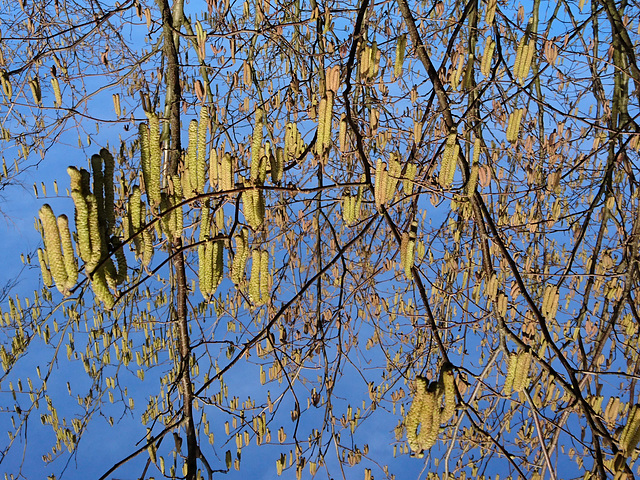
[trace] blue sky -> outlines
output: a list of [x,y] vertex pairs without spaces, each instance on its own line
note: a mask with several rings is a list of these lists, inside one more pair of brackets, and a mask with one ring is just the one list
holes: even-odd
[[[312,285],[274,325],[280,359],[289,358],[288,376],[297,380],[292,393],[276,381],[260,386],[258,362],[267,370],[275,359],[259,359],[255,348],[223,377],[230,396],[219,405],[202,405],[216,439],[211,449],[200,425],[202,449],[214,469],[224,468],[225,450],[236,451],[234,432],[227,438],[224,429],[235,396],[241,405],[250,396],[257,404],[246,416],[262,413],[269,390],[272,400],[286,393],[269,426],[273,442],[281,425],[290,441],[296,424],[290,419],[294,393],[303,409],[298,428],[300,445],[325,421],[327,376],[339,378],[331,396],[340,448],[369,445],[369,460],[341,472],[328,428],[324,433],[330,477],[362,478],[366,467],[382,479],[384,463],[397,478],[424,478],[430,470],[445,471],[439,460],[447,447],[440,441],[424,462],[405,454],[392,457],[401,408],[409,409],[414,376],[425,373],[437,378],[440,363],[417,287],[401,271],[398,245],[367,191],[360,223],[344,225],[339,201],[345,190],[341,184],[358,182],[364,167],[353,153],[340,153],[336,126],[343,110],[344,77],[334,108],[334,147],[323,171],[322,214],[317,214],[317,161],[311,156],[285,173],[284,186],[307,188],[301,192],[266,189],[268,228],[250,233],[250,247],[270,250],[273,304],[259,309],[248,305],[246,283],[236,289],[226,277],[215,295],[226,306],[220,314],[203,302],[196,285],[190,298],[191,332],[199,367],[195,385],[230,361],[226,354],[230,341],[242,347],[317,273],[316,242],[320,234],[323,262],[367,227],[361,238],[322,278],[323,302],[317,312],[316,285]],[[514,339],[507,336],[485,291],[489,279],[481,277],[480,231],[469,213],[459,166],[452,187],[443,191],[437,180],[446,132],[435,103],[428,103],[433,89],[415,55],[411,40],[403,78],[391,81],[396,38],[407,27],[398,24],[393,3],[373,7],[367,34],[382,50],[381,84],[364,82],[353,91],[352,106],[371,166],[395,153],[419,165],[420,198],[415,203],[418,234],[428,253],[417,261],[427,294],[456,370],[465,407],[450,468],[459,460],[471,476],[474,461],[480,474],[504,477],[513,472],[496,443],[518,454],[518,466],[543,465],[531,408],[518,394],[503,398],[506,349],[517,350]],[[574,247],[576,226],[584,221],[589,202],[596,193],[608,158],[606,144],[594,148],[594,137],[608,129],[602,110],[594,112],[585,45],[574,35],[575,25],[588,21],[589,8],[568,4],[569,11],[546,3],[541,6],[537,41],[542,83],[536,86],[531,72],[523,84],[511,78],[515,49],[531,14],[529,6],[499,6],[497,31],[481,23],[476,52],[482,56],[485,36],[501,32],[501,59],[496,51],[492,76],[474,71],[483,102],[479,111],[485,145],[479,162],[492,179],[481,182],[479,190],[520,269],[535,303],[541,304],[545,286],[556,283],[566,266],[565,251]],[[5,266],[0,283],[18,280],[10,295],[24,300],[42,287],[35,252],[42,243],[33,223],[43,202],[50,203],[57,215],[73,216],[73,202],[66,196],[68,164],[89,169],[88,158],[107,145],[115,155],[123,142],[131,149],[144,114],[139,106],[139,91],[159,96],[159,111],[164,101],[155,58],[144,64],[144,71],[117,84],[134,56],[101,39],[77,46],[78,62],[63,83],[63,106],[77,108],[80,114],[67,122],[41,162],[34,152],[17,178],[21,184],[5,186],[1,205],[5,233],[0,241]],[[63,455],[48,466],[40,461],[54,437],[50,426],[42,426],[39,416],[47,413],[44,399],[7,457],[2,460],[0,470],[34,479],[64,471],[64,478],[96,478],[135,449],[147,432],[140,420],[150,396],[168,392],[175,403],[176,392],[159,381],[173,366],[167,347],[158,353],[158,365],[148,369],[136,365],[136,353],[145,353],[145,327],[160,341],[171,338],[167,320],[168,267],[159,267],[167,253],[159,247],[152,264],[156,274],[109,315],[92,310],[93,294],[84,285],[64,305],[81,313],[74,335],[75,354],[85,353],[88,334],[98,320],[120,346],[123,325],[140,324],[128,334],[135,347],[129,368],[115,361],[115,346],[108,346],[112,362],[91,392],[102,397],[74,456]],[[267,22],[283,21],[273,6],[254,37],[254,16],[242,17],[243,4],[233,2],[224,33],[198,15],[209,33],[206,58],[215,73],[212,88],[223,128],[208,139],[212,148],[224,144],[238,156],[238,173],[247,176],[256,106],[264,102],[268,117],[265,133],[281,147],[287,122],[296,117],[305,142],[311,142],[317,126],[307,94],[318,103],[321,94],[313,72],[297,67],[300,103],[285,95],[296,83],[278,51],[295,47],[295,36],[313,32],[314,22],[286,25],[280,38]],[[618,168],[610,197],[617,203],[599,251],[595,240],[600,224],[591,224],[569,278],[560,289],[560,314],[549,322],[556,342],[576,369],[580,370],[574,331],[592,353],[617,300],[613,278],[625,279],[616,269],[633,222],[626,210],[637,212],[637,198],[623,168]],[[80,359],[67,360],[68,332],[59,293],[53,288],[53,299],[41,308],[62,328],[47,346],[36,336],[18,365],[0,381],[0,430],[9,429],[15,406],[8,384],[31,377],[38,386],[36,366],[44,372],[59,347],[46,388],[60,417],[79,417],[83,412],[75,397],[87,395],[93,385]],[[574,475],[576,450],[587,466],[592,464],[578,432],[587,426],[583,416],[572,414],[565,423],[560,410],[569,408],[556,381],[537,364],[533,367],[531,393],[538,400],[547,442],[552,442],[556,423],[565,426],[552,458],[560,479]],[[514,288],[515,279],[491,235],[491,258],[509,303],[505,324],[566,380],[566,373],[531,320],[530,308]],[[53,60],[49,57],[43,66],[13,76],[15,101],[0,105],[4,128],[21,132],[14,113],[44,112],[45,120],[60,119],[48,84]],[[612,359],[582,393],[635,402],[634,382],[616,371],[627,368],[625,346],[634,346],[638,335],[621,320],[604,344],[604,356]],[[444,52],[448,19],[463,14],[455,2],[434,16],[430,6],[416,4],[414,12],[437,64]],[[227,472],[227,478],[275,477],[275,460],[292,445],[256,447],[254,438],[242,451],[242,470]],[[136,51],[154,45],[160,33],[155,22],[151,34],[131,8],[104,33],[111,42],[123,40]],[[470,159],[476,131],[467,108],[471,93],[446,83],[464,156]],[[354,15],[332,8],[334,53],[327,53],[325,67],[346,62]],[[186,125],[200,113],[192,85],[200,76],[194,47],[181,56],[186,74],[182,146],[187,148]],[[605,95],[613,91],[608,26],[601,13],[599,56]],[[391,220],[402,229],[413,221],[412,198],[399,193],[388,206]],[[185,206],[185,243],[198,239],[201,201]],[[273,38],[269,48],[252,52],[258,85],[243,85],[244,64],[253,39],[260,45]],[[518,142],[504,142],[508,117],[517,108],[527,108]],[[123,171],[130,187],[138,182],[140,154],[137,146],[124,154]],[[132,413],[108,402],[109,391],[118,399],[119,388],[104,388],[115,377],[136,405]],[[145,453],[112,475],[120,479],[138,478],[149,455]],[[370,108],[380,109],[380,129],[389,133],[388,143],[368,137]],[[349,426],[339,424],[349,407],[363,409],[368,416],[351,436]],[[45,109],[33,108],[27,81],[38,70]],[[425,113],[424,138],[412,158],[414,116]],[[601,258],[592,291],[585,290],[591,251]],[[314,338],[318,315],[325,322],[327,345],[315,352]],[[126,248],[131,283],[147,274]],[[299,44],[299,63],[318,58],[317,45]],[[372,412],[368,383],[389,389]],[[187,253],[189,283],[196,280],[197,258],[195,247]],[[237,29],[237,61],[229,62],[229,30]],[[315,355],[299,369],[290,367],[297,350]],[[112,101],[116,92],[128,111],[117,123]],[[0,344],[8,347],[18,328],[0,328]],[[469,419],[489,431],[495,442],[471,433]],[[230,196],[223,207],[229,224],[235,217],[235,196]],[[320,408],[306,406],[313,388],[322,389]],[[556,171],[562,174],[559,190],[547,188],[546,181]],[[45,182],[48,196],[35,198],[31,184]],[[499,351],[494,368],[483,376],[484,365],[493,351]],[[19,150],[9,144],[3,153],[10,167]],[[168,458],[173,441],[169,434],[158,452]],[[631,172],[638,169],[637,152],[627,149]],[[607,427],[612,433],[624,424],[624,412]],[[23,412],[30,404],[27,393],[17,394]],[[453,47],[468,59],[463,36]],[[381,344],[364,348],[377,329]],[[458,66],[451,54],[443,63],[446,71]],[[81,79],[87,92],[99,91],[83,104]],[[24,268],[19,253],[35,258],[31,266]],[[548,59],[553,46],[562,54],[555,64]],[[19,59],[20,43],[4,39]],[[209,399],[220,389],[216,381],[206,392]],[[450,425],[439,437],[448,441],[454,432]],[[637,18],[628,30],[637,43]],[[280,230],[277,215],[288,218],[289,224]],[[281,326],[288,334],[287,344],[278,338]],[[222,197],[208,189],[215,207]],[[145,369],[144,383],[135,376],[140,367]],[[594,39],[587,23],[585,44]],[[54,195],[53,178],[58,180],[60,196]],[[4,298],[1,311],[9,312],[9,298]],[[279,103],[271,95],[279,90],[284,96]],[[105,348],[99,339],[96,347],[101,358]],[[630,115],[638,117],[637,105],[630,105]],[[93,61],[106,54],[106,66]],[[451,199],[463,206],[452,212]],[[119,214],[127,198],[118,198]],[[161,478],[157,469],[145,475]],[[227,331],[233,317],[236,331]],[[549,105],[537,104],[541,94]],[[603,211],[601,200],[593,217]],[[292,468],[282,478],[294,478]],[[119,421],[110,428],[109,416]]]

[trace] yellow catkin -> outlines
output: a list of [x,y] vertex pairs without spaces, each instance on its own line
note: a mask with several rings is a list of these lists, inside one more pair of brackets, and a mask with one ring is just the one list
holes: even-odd
[[441,380],[444,393],[444,409],[442,410],[441,419],[442,423],[447,422],[452,418],[455,413],[456,406],[456,402],[453,367],[447,363],[441,370]]
[[625,456],[629,457],[632,455],[640,439],[640,404],[634,404],[630,409],[626,425],[624,427],[621,433],[620,440],[620,446]]
[[198,129],[198,122],[195,120],[191,120],[188,129],[188,147],[185,161],[184,180],[183,190],[184,190],[188,199],[198,193],[198,187],[199,183],[198,178],[197,157]]
[[198,261],[199,271],[198,269],[199,288],[203,298],[208,299],[210,296],[210,287],[212,275],[212,264],[209,260],[209,256],[207,251],[208,247],[207,243],[198,244]]
[[269,254],[267,250],[262,250],[260,260],[260,300],[262,304],[268,303],[269,295],[270,276],[269,275]]
[[44,285],[49,288],[53,286],[53,280],[49,266],[47,257],[46,253],[42,248],[38,248],[37,252],[40,265]]
[[407,414],[404,422],[407,434],[407,441],[412,451],[417,452],[421,451],[421,447],[418,438],[418,429],[422,416],[422,411],[424,406],[428,382],[426,378],[420,376],[416,378],[416,391],[410,408]]
[[[434,424],[434,415],[436,415],[436,408],[437,410],[437,416],[439,419],[439,407],[436,402],[436,394],[430,386],[424,397],[420,418],[420,430],[418,436],[418,443],[421,450],[429,449],[435,443],[433,430]],[[437,430],[436,428],[435,436],[437,437]]]
[[112,97],[114,106],[114,110],[117,117],[121,117],[122,113],[120,101],[120,95],[118,94],[113,94]]
[[[408,279],[409,280],[413,280],[413,268],[415,260],[415,247],[417,235],[417,221],[413,220],[412,224],[409,232],[404,232],[408,234],[407,235],[405,248],[404,255],[404,261],[402,262],[402,266]],[[404,241],[404,235],[403,238]]]
[[142,265],[146,267],[150,265],[155,250],[153,243],[153,234],[151,230],[147,228],[143,232],[143,238],[142,257],[141,261]]
[[152,178],[151,165],[151,158],[149,134],[149,126],[145,123],[140,123],[139,128],[139,137],[141,161],[141,165],[145,190],[151,204],[151,199],[149,195],[150,184],[152,183],[151,176]]
[[139,234],[142,224],[142,217],[141,192],[139,186],[135,185],[132,189],[131,195],[129,198],[127,211],[128,211],[130,226],[130,234],[135,235],[134,240],[134,244],[136,256],[140,256],[142,252],[143,244],[142,234]]
[[111,242],[115,249],[115,255],[117,263],[117,272],[116,283],[119,285],[125,281],[127,277],[127,263],[123,245],[119,238],[113,235]]
[[521,78],[521,74],[524,58],[523,58],[526,54],[525,38],[523,37],[519,42],[516,51],[516,56],[514,62],[513,75],[517,81]]
[[0,72],[0,82],[2,85],[2,89],[6,99],[8,103],[11,101],[13,92],[11,82],[7,71],[3,69]]
[[64,263],[67,275],[67,280],[66,287],[69,291],[76,284],[78,277],[78,265],[75,256],[69,225],[68,217],[65,215],[60,215],[57,219],[58,229],[60,234]]
[[270,167],[272,182],[275,184],[279,184],[282,180],[284,168],[284,149],[281,147],[277,147],[275,154],[270,156]]
[[220,170],[220,181],[219,185],[221,190],[225,191],[233,189],[235,187],[234,176],[234,159],[230,153],[225,153],[221,159]]
[[387,201],[392,200],[395,194],[398,182],[400,178],[402,170],[402,166],[399,160],[399,155],[395,153],[392,153],[389,158],[387,186],[385,197]]
[[105,212],[104,193],[103,159],[98,153],[91,156],[91,163],[93,178],[93,193],[95,196],[98,215],[98,220],[100,228],[103,233],[107,231],[107,225]]
[[173,241],[175,237],[175,218],[171,209],[172,207],[172,202],[171,197],[167,192],[162,192],[161,197],[160,212],[163,232],[165,233],[169,241]]
[[522,83],[525,80],[529,73],[533,57],[535,53],[535,42],[530,40],[527,44],[523,49],[522,56],[522,60],[520,68],[519,77]]
[[510,352],[508,360],[507,371],[505,382],[503,389],[503,393],[506,395],[510,395],[513,390],[513,385],[517,370],[518,362],[518,354],[515,352]]
[[497,0],[489,0],[485,16],[485,21],[488,26],[492,25],[494,21],[496,8],[497,6]]
[[83,175],[81,171],[74,167],[69,167],[67,170],[71,180],[71,196],[74,202],[75,208],[75,222],[77,234],[78,250],[79,255],[85,263],[89,261],[91,254],[91,243],[89,231],[89,221],[88,223],[89,210],[83,190]]
[[319,109],[319,123],[317,132],[316,149],[316,153],[321,156],[330,145],[334,96],[334,92],[330,90],[327,90],[326,95],[321,99]]
[[115,302],[115,299],[108,285],[105,273],[105,269],[101,266],[92,276],[91,283],[96,299],[102,302],[107,310],[112,309]]
[[406,273],[406,266],[405,268],[407,256],[407,249],[409,241],[409,232],[403,232],[401,239],[400,258],[400,264],[405,271]]
[[261,260],[261,254],[260,250],[255,249],[252,253],[252,264],[250,277],[249,282],[249,297],[252,303],[256,305],[260,305],[261,301],[260,290],[260,282]]
[[98,216],[98,212],[97,201],[95,195],[91,194],[86,197],[89,212],[88,217],[89,231],[91,250],[91,254],[89,259],[86,263],[86,266],[88,273],[92,273],[95,268],[98,264],[101,258],[103,245]]
[[48,204],[44,204],[39,211],[39,215],[42,225],[45,248],[47,255],[52,276],[57,288],[61,293],[66,294],[68,291],[67,287],[68,277],[63,255],[58,225],[54,212]]
[[523,351],[518,354],[517,360],[517,364],[514,378],[513,383],[513,390],[516,392],[520,392],[526,389],[529,383],[529,374],[531,362],[531,355],[529,351]]
[[341,153],[345,153],[348,147],[347,144],[347,121],[346,114],[343,113],[341,116],[339,131],[339,144]]
[[483,56],[481,64],[481,72],[485,77],[489,76],[491,69],[492,58],[494,53],[495,47],[495,43],[493,39],[489,36],[486,40],[485,45]]
[[58,79],[56,77],[52,77],[51,82],[54,94],[55,101],[55,105],[58,109],[62,104],[62,96],[60,87]]
[[417,164],[408,163],[406,166],[405,177],[404,175],[405,180],[403,182],[403,190],[406,195],[411,195],[413,192],[413,188],[415,179],[417,172]]
[[378,159],[376,165],[376,172],[374,189],[375,203],[378,210],[381,210],[382,206],[386,203],[387,183],[387,168],[382,159]]
[[239,284],[243,278],[249,251],[248,246],[248,229],[243,228],[239,234],[234,236],[236,246],[231,271],[231,279],[234,284]]
[[453,182],[456,169],[458,155],[459,153],[459,146],[457,142],[457,137],[456,133],[451,133],[447,139],[442,158],[441,169],[438,178],[439,184],[444,188],[448,188]]
[[264,119],[264,113],[262,109],[258,108],[255,113],[255,125],[253,133],[251,149],[251,163],[250,165],[251,179],[255,181],[258,177],[258,174],[260,170],[261,150],[263,137]]
[[212,270],[210,286],[210,293],[213,294],[222,280],[224,268],[224,240],[216,240],[210,244],[211,256],[210,261],[212,265]]
[[197,183],[197,191],[201,193],[204,192],[204,188],[206,181],[207,160],[206,149],[206,140],[209,123],[209,111],[207,107],[203,106],[200,112],[200,116],[198,125],[197,140],[197,159],[196,163]]
[[394,71],[394,77],[396,78],[400,77],[402,73],[404,60],[406,51],[407,41],[407,34],[403,34],[398,37],[398,40],[396,46],[395,56]]
[[160,177],[162,173],[162,152],[160,148],[160,120],[155,113],[146,113],[149,120],[149,164],[151,172],[150,181],[148,187],[147,194],[151,200],[151,203],[154,207],[160,205]]
[[35,104],[39,106],[41,105],[42,98],[41,94],[41,90],[39,80],[40,79],[36,76],[29,80],[29,84]]

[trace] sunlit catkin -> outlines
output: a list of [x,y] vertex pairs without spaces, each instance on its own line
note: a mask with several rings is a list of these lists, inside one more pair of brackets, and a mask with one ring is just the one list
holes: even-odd
[[407,41],[407,34],[403,34],[398,37],[398,40],[396,46],[395,54],[394,73],[394,77],[397,78],[402,74],[404,60],[406,51]]
[[640,404],[634,404],[629,411],[627,422],[622,431],[620,437],[620,449],[623,451],[624,455],[628,457],[632,455],[640,439]]
[[58,229],[60,234],[63,257],[67,276],[66,288],[69,290],[76,284],[78,277],[78,265],[75,256],[69,225],[68,217],[65,215],[60,215],[57,219]]
[[260,260],[260,299],[262,304],[268,303],[269,293],[270,278],[269,273],[269,254],[267,250],[262,250]]
[[420,429],[417,440],[419,445],[419,450],[426,450],[435,444],[435,440],[438,434],[438,427],[436,426],[434,433],[434,415],[439,425],[440,408],[436,398],[435,392],[432,386],[429,387],[424,395],[423,406],[420,413]]
[[347,140],[347,119],[346,114],[342,113],[339,126],[339,145],[341,153],[345,153],[348,149]]
[[98,153],[91,156],[91,163],[93,178],[93,193],[95,197],[99,224],[103,232],[107,231],[107,225],[105,213],[104,191],[103,159]]
[[70,177],[71,183],[71,196],[74,202],[75,208],[75,222],[77,234],[78,252],[81,259],[85,262],[89,261],[91,254],[91,243],[89,229],[89,209],[83,191],[83,175],[81,171],[74,167],[69,167],[67,171]]
[[40,209],[39,213],[39,217],[41,221],[44,238],[45,249],[48,257],[50,270],[54,281],[58,290],[63,294],[67,294],[67,283],[68,279],[67,272],[63,256],[62,248],[57,221],[54,212],[48,204],[44,204]]
[[149,126],[145,123],[139,123],[139,137],[141,161],[141,165],[145,190],[150,203],[152,203],[149,195],[150,185],[152,182],[150,142],[149,137]]
[[53,280],[49,266],[47,257],[46,253],[42,248],[38,248],[37,252],[38,258],[40,264],[42,277],[44,285],[49,288],[53,286]]
[[407,414],[404,422],[407,436],[407,441],[412,451],[417,452],[422,451],[418,438],[418,428],[420,424],[422,416],[422,412],[425,402],[425,398],[427,394],[428,379],[418,376],[416,379],[416,391],[410,408]]
[[521,392],[526,389],[529,383],[529,374],[531,362],[531,353],[527,350],[519,353],[517,358],[515,375],[513,381],[513,390],[516,392]]
[[191,120],[189,124],[188,133],[188,146],[185,161],[185,167],[183,181],[183,189],[188,199],[198,193],[198,180],[197,175],[198,171],[197,166],[197,146],[198,122],[195,120]]
[[234,284],[239,284],[243,278],[246,264],[249,252],[248,241],[248,230],[244,227],[240,233],[234,236],[235,242],[235,249],[231,271],[231,279]]
[[275,153],[270,156],[270,169],[272,181],[275,184],[279,184],[282,180],[284,168],[284,147],[277,147]]
[[235,186],[234,176],[235,162],[234,157],[229,153],[225,153],[221,160],[219,173],[220,175],[220,179],[219,188],[224,191],[233,189]]
[[485,77],[489,76],[491,69],[492,60],[495,48],[495,42],[491,36],[488,36],[486,40],[482,59],[481,66],[481,72]]
[[154,113],[147,113],[149,125],[150,171],[151,169],[150,183],[148,186],[147,194],[151,201],[151,206],[159,206],[161,199],[160,191],[161,179],[162,161],[160,135],[160,128],[158,115]]
[[86,262],[86,266],[88,273],[92,272],[98,264],[101,258],[103,249],[102,235],[100,229],[97,202],[95,195],[91,194],[86,197],[89,212],[88,219],[91,250],[90,259]]
[[251,165],[250,163],[251,179],[253,180],[257,179],[260,168],[261,150],[263,137],[264,119],[264,112],[262,109],[258,108],[255,113],[255,125],[253,133],[251,148]]
[[197,187],[197,191],[200,193],[204,192],[204,188],[206,181],[207,160],[206,149],[206,140],[209,123],[209,112],[207,107],[203,106],[200,112],[200,116],[198,125],[197,140],[197,156],[196,165]]
[[399,160],[399,155],[396,153],[392,153],[389,159],[387,185],[385,197],[386,201],[392,200],[395,195],[396,190],[399,179],[401,175],[402,170],[402,166]]
[[456,401],[454,379],[454,374],[452,366],[450,364],[446,364],[441,371],[441,379],[444,392],[444,408],[441,414],[441,420],[443,423],[449,421],[455,413],[456,407]]
[[140,257],[143,246],[142,234],[139,234],[142,224],[142,217],[141,192],[139,186],[135,185],[132,189],[128,202],[127,212],[129,217],[130,227],[130,235],[134,235],[134,243],[136,255]]
[[381,160],[383,159],[378,159],[376,163],[375,183],[374,188],[374,198],[377,209],[380,211],[382,207],[386,202],[387,184],[387,169],[386,164]]
[[409,162],[406,166],[406,169],[403,182],[403,190],[406,195],[411,195],[413,192],[414,183],[417,172],[417,165]]
[[51,82],[54,94],[55,101],[55,105],[58,109],[62,104],[62,96],[60,87],[58,79],[55,76],[51,78]]
[[260,305],[260,282],[261,260],[261,251],[256,249],[252,251],[252,263],[248,289],[249,291],[249,297],[252,303],[256,305]]
[[456,133],[450,133],[447,139],[442,157],[441,167],[438,178],[439,185],[447,189],[453,182],[456,169],[459,152],[459,146],[457,142],[457,137]]

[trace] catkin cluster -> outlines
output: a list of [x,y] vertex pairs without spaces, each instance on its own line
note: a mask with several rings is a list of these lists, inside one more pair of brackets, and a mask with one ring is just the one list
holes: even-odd
[[37,250],[45,285],[50,286],[54,283],[60,292],[67,295],[78,279],[78,266],[76,260],[67,218],[65,214],[57,218],[49,205],[45,204],[40,208],[39,215],[42,227],[45,248]]
[[529,383],[529,374],[531,365],[532,357],[529,350],[524,350],[519,352],[511,352],[509,356],[507,374],[504,385],[503,392],[506,395],[510,395],[513,391],[517,392],[521,392],[525,390]]
[[414,220],[409,231],[403,232],[402,236],[400,253],[401,255],[401,266],[409,280],[413,279],[412,269],[414,265],[415,257],[415,249],[417,234],[417,229],[418,223]]
[[397,78],[402,74],[404,60],[406,51],[407,43],[407,34],[403,34],[398,37],[395,53],[394,73],[394,77]]
[[188,133],[188,147],[185,162],[183,177],[183,190],[188,197],[202,193],[206,182],[206,138],[209,121],[209,113],[207,107],[201,107],[199,122],[195,119],[190,121]]
[[[115,222],[114,189],[113,179],[115,163],[113,157],[108,150],[102,149],[99,155],[92,155],[91,162],[93,177],[93,194],[91,190],[91,177],[88,171],[69,166],[68,171],[70,177],[71,194],[75,207],[75,222],[77,234],[77,245],[79,256],[85,263],[85,269],[90,278],[96,298],[104,303],[106,308],[110,309],[115,301],[112,290],[126,278],[127,265],[119,238],[112,236]],[[44,205],[39,213],[43,228],[45,249],[38,252],[45,284],[50,285],[54,283],[62,293],[67,294],[77,281],[78,275],[78,267],[67,217],[62,215],[56,219],[50,205]],[[115,250],[117,266],[110,257],[110,249]]]
[[371,82],[378,76],[381,56],[381,51],[377,48],[377,44],[374,40],[371,44],[365,43],[360,53],[360,57],[358,65],[359,69],[360,79],[364,82]]
[[214,149],[212,152],[212,157],[210,161],[209,181],[212,188],[217,189],[224,191],[232,190],[235,186],[235,182],[234,178],[235,174],[235,158],[229,153],[220,154]]
[[319,122],[317,131],[316,152],[320,156],[324,154],[326,150],[330,145],[331,136],[332,120],[334,97],[334,92],[330,90],[327,90],[326,95],[321,99],[319,107]]
[[269,291],[271,280],[269,272],[269,253],[265,250],[253,250],[252,255],[252,260],[251,275],[249,281],[249,296],[252,302],[256,305],[262,305],[268,303],[269,297]]
[[448,137],[445,146],[438,178],[439,185],[447,189],[453,182],[456,169],[460,146],[457,142],[457,137],[456,133],[451,133]]
[[535,53],[535,41],[531,40],[526,41],[526,35],[520,41],[517,47],[513,73],[515,79],[523,83],[529,73],[533,57]]
[[491,69],[492,59],[494,54],[495,48],[495,42],[491,36],[488,36],[485,43],[484,51],[481,63],[481,73],[486,77],[488,77]]
[[292,161],[297,161],[304,151],[305,147],[302,137],[295,123],[289,122],[286,127],[284,146],[284,155],[285,161],[291,162]]
[[[432,447],[436,442],[440,429],[440,425],[447,422],[455,414],[456,402],[453,370],[451,364],[446,364],[441,369],[439,380],[430,384],[426,378],[418,376],[416,380],[416,390],[412,404],[404,422],[406,427],[408,444],[414,453],[421,455],[423,451]],[[444,398],[444,407],[441,407],[443,396]]]
[[157,115],[153,113],[147,113],[149,124],[143,123],[139,124],[139,135],[141,151],[141,163],[144,185],[148,200],[153,209],[157,208],[161,202],[161,181],[162,159],[160,145],[160,138],[159,119]]
[[199,287],[202,294],[205,299],[209,299],[214,293],[221,281],[224,267],[224,241],[221,239],[210,241],[210,234],[211,229],[210,225],[211,221],[210,209],[208,202],[204,202],[201,215],[199,239],[201,243],[198,247],[199,273]]
[[632,455],[640,439],[640,404],[634,404],[630,409],[627,422],[622,431],[620,437],[619,445],[624,455],[628,457]]
[[511,143],[515,143],[518,139],[520,131],[523,116],[525,112],[525,108],[516,109],[509,115],[507,127],[506,136],[507,141]]
[[[363,197],[363,187],[359,185],[357,194],[355,197],[349,194],[345,195],[342,202],[343,215],[343,219],[345,223],[349,225],[354,223],[358,221],[360,217],[362,199]],[[364,181],[364,174],[361,179],[361,181]]]
[[249,253],[248,236],[248,230],[244,227],[240,232],[234,236],[236,247],[231,270],[231,279],[236,286],[242,281]]

